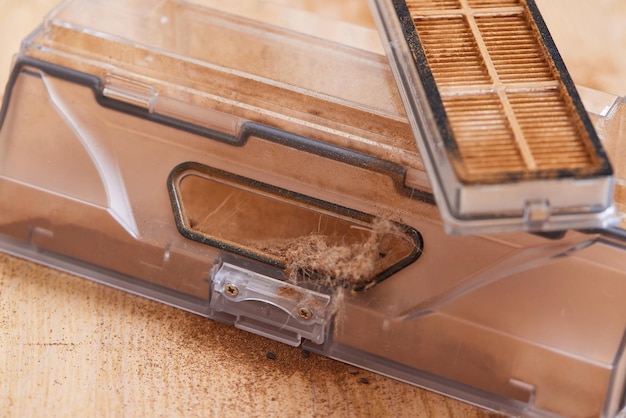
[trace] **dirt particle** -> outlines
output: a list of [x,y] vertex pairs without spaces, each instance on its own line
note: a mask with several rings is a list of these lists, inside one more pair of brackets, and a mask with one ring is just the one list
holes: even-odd
[[363,384],[369,384],[370,382],[368,378],[362,377],[358,379],[358,383]]
[[266,358],[270,359],[271,360],[275,360],[276,358],[276,354],[274,352],[268,351],[266,354]]
[[349,368],[348,371],[349,374],[353,375],[357,375],[359,372],[359,370],[355,368]]
[[[407,255],[414,249],[415,244],[398,225],[388,220],[376,218],[368,227],[355,227],[355,231],[360,229],[366,238],[353,241],[333,238],[322,234],[310,234],[283,244],[277,242],[263,246],[263,250],[282,259],[286,267],[286,276],[295,282],[301,279],[312,279],[331,286],[341,284],[356,287],[367,285],[381,272]],[[389,257],[391,252],[395,253],[395,257]]]

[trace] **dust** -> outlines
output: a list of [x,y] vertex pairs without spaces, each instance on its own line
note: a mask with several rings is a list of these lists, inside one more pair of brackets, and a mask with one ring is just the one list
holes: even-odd
[[290,282],[300,282],[305,281],[331,287],[344,287],[361,290],[373,284],[380,273],[412,252],[415,248],[415,242],[409,238],[400,226],[388,220],[377,218],[368,226],[351,225],[351,227],[367,235],[365,239],[353,240],[339,240],[320,233],[313,233],[285,242],[264,243],[260,246],[255,245],[258,249],[282,260],[285,266],[285,275]]
[[301,286],[322,288],[324,292],[332,293],[331,303],[327,308],[327,313],[333,316],[335,332],[341,332],[344,325],[344,318],[341,312],[346,297],[356,295],[357,291],[364,291],[378,283],[383,272],[406,257],[416,250],[416,243],[399,224],[383,218],[375,218],[371,224],[358,225],[352,224],[346,234],[340,236],[315,232],[289,240],[275,240],[251,243],[252,247],[281,260],[285,266],[284,273],[288,282]]

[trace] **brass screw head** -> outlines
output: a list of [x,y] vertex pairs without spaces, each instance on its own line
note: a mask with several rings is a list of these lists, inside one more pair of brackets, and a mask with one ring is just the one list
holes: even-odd
[[304,320],[309,320],[313,317],[313,313],[312,312],[309,308],[305,307],[299,307],[297,311],[299,317]]
[[229,283],[224,286],[224,290],[227,296],[234,297],[235,297],[239,294],[239,290],[234,284],[230,283]]

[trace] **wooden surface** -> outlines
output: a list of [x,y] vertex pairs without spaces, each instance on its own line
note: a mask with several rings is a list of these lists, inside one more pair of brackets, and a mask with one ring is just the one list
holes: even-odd
[[[15,417],[38,416],[307,416],[418,416],[458,417],[487,416],[486,412],[456,401],[315,355],[304,357],[301,351],[194,315],[5,255],[0,255],[0,416]],[[626,3],[620,0],[573,1],[569,0],[537,0],[576,82],[615,93],[626,93],[626,77],[623,70],[626,47]],[[49,0],[0,0],[0,82],[4,85],[10,65],[11,54],[18,49],[19,40],[38,24],[44,14],[56,2]],[[328,8],[330,14],[371,24],[363,2],[345,1],[342,7]],[[265,357],[269,350],[277,355],[273,360]]]

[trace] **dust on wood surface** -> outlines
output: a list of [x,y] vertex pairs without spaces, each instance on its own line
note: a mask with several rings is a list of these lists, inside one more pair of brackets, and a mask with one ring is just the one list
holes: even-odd
[[0,416],[15,417],[44,415],[53,417],[93,415],[100,416],[331,416],[404,416],[481,417],[490,415],[471,406],[326,358],[291,347],[170,307],[5,255],[0,255],[0,391]]

